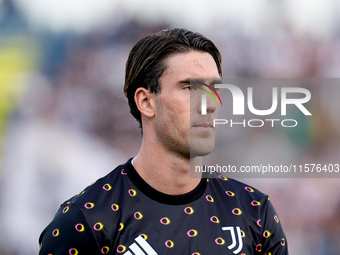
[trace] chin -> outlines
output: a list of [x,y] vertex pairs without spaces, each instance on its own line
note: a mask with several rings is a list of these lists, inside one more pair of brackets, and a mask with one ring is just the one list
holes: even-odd
[[195,139],[191,138],[190,141],[190,156],[204,156],[208,155],[214,150],[215,146],[215,139],[210,138],[208,139]]
[[200,157],[209,155],[213,150],[214,148],[214,146],[211,146],[203,145],[198,147],[194,146],[191,146],[190,149],[190,157]]

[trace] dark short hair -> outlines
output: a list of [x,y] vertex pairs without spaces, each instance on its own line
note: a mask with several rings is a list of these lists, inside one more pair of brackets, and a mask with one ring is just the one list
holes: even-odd
[[192,51],[194,50],[209,53],[213,58],[217,66],[218,72],[222,77],[221,64],[221,54],[213,42],[201,34],[190,31],[186,29],[178,28],[168,29],[146,36],[135,44],[130,53],[126,63],[125,76],[124,93],[128,100],[131,114],[133,115],[142,127],[141,118],[141,114],[138,109],[135,102],[134,97],[136,90],[140,87],[146,88],[152,93],[160,93],[160,87],[159,80],[166,68],[165,59],[171,55],[177,53],[182,53]]

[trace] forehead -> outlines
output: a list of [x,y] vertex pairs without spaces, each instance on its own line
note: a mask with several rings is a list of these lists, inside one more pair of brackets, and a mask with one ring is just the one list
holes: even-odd
[[220,78],[217,66],[213,58],[208,52],[192,51],[183,53],[177,53],[172,55],[168,57],[165,61],[166,68],[164,74],[163,72],[163,77],[171,78],[176,80],[180,80],[192,78]]

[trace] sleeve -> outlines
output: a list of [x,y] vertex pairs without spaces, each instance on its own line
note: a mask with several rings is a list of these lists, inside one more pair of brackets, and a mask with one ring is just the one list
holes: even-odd
[[92,228],[81,210],[75,205],[63,204],[52,221],[44,230],[39,238],[40,250],[39,255],[46,255],[51,254],[55,255],[68,254],[73,255],[90,254],[92,255],[101,254],[94,234]]
[[285,234],[278,216],[268,196],[264,209],[262,213],[263,217],[262,235],[261,254],[284,255],[288,255],[288,246]]

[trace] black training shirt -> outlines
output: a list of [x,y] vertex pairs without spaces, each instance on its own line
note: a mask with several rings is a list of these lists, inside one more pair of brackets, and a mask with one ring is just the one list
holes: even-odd
[[148,255],[152,254],[165,255],[199,255],[232,254],[249,255],[254,254],[279,255],[288,254],[286,239],[278,217],[270,201],[268,196],[253,188],[235,180],[221,176],[211,179],[202,179],[198,186],[192,191],[183,195],[168,195],[157,191],[147,184],[138,174],[130,161],[118,167],[106,176],[98,180],[76,196],[62,204],[53,220],[42,233],[40,239],[40,255],[68,255],[84,254],[97,255],[103,254]]

